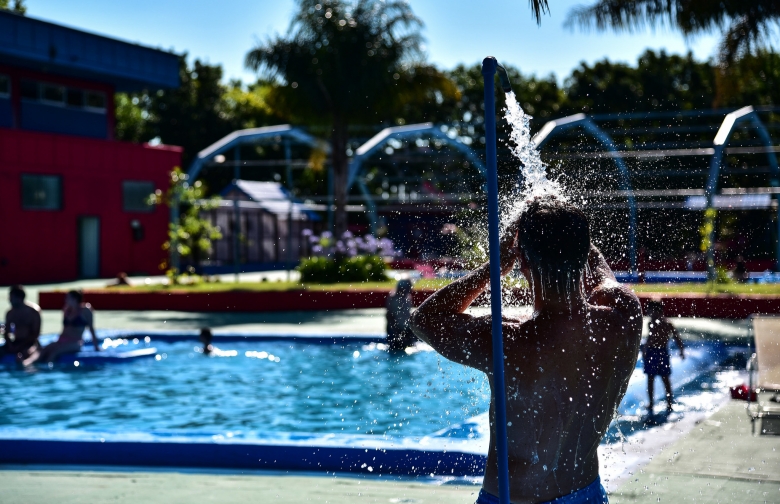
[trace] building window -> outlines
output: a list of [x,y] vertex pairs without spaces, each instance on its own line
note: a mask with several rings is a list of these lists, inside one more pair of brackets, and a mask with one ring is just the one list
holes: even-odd
[[127,212],[151,212],[154,208],[149,202],[150,196],[155,192],[154,183],[149,181],[123,181],[122,185],[123,193],[123,210]]
[[41,101],[42,101],[48,104],[64,105],[65,101],[65,87],[49,84],[43,84],[41,87]]
[[21,80],[21,97],[25,99],[32,100],[39,100],[39,86],[37,82],[28,80]]
[[54,175],[21,175],[22,197],[22,208],[30,210],[58,210],[62,208],[62,196],[61,177]]
[[[55,84],[35,81],[31,80],[21,80],[21,96],[24,100],[31,101],[37,101],[49,105],[55,105],[66,106],[69,108],[78,108],[93,112],[106,113],[106,96],[103,92],[67,87]],[[3,76],[0,74],[0,97],[3,97],[2,91],[3,87],[2,80]],[[10,80],[8,84],[10,94]]]
[[81,90],[69,88],[68,87],[66,97],[66,104],[70,107],[84,107],[84,92]]
[[8,76],[0,74],[0,98],[6,98],[10,97],[10,90],[11,86],[10,79]]
[[86,107],[90,109],[105,111],[106,107],[106,99],[105,94],[100,92],[88,91],[86,94]]

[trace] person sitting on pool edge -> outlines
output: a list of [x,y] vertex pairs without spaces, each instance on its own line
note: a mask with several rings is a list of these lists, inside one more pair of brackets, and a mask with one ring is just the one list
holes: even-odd
[[[535,312],[522,320],[503,319],[509,460],[510,496],[511,502],[546,502],[561,498],[557,503],[608,502],[600,481],[597,449],[626,390],[629,378],[636,364],[642,324],[640,301],[629,289],[619,284],[598,249],[591,244],[588,218],[579,209],[554,197],[539,197],[528,201],[526,210],[508,228],[501,240],[501,273],[506,276],[517,264],[531,287]],[[493,386],[491,316],[476,317],[464,312],[489,284],[490,274],[488,262],[466,276],[437,291],[422,304],[412,316],[410,324],[417,336],[446,358],[487,373],[491,385],[490,446],[483,481],[477,504],[498,503],[498,478],[495,421],[495,393]]]
[[[39,339],[41,328],[40,306],[25,300],[26,294],[21,285],[14,285],[9,288],[9,301],[12,308],[6,313],[4,332],[5,343],[0,352],[0,357],[5,354],[16,356],[17,361],[21,362],[33,355],[37,355],[40,348]],[[12,333],[14,337],[13,341],[9,338]]]
[[93,313],[89,304],[83,302],[83,293],[78,290],[70,290],[65,297],[65,304],[63,308],[63,329],[58,339],[43,348],[38,356],[32,357],[24,361],[25,366],[37,361],[48,362],[54,362],[61,354],[76,353],[82,350],[83,343],[83,336],[85,329],[89,329],[95,351],[100,351],[98,340],[96,336],[93,324]]
[[388,296],[386,303],[386,319],[387,343],[389,350],[396,352],[403,351],[414,344],[416,340],[415,336],[408,327],[408,321],[411,315],[413,306],[411,293],[412,291],[412,285],[411,281],[407,279],[398,281],[395,291]]
[[646,306],[646,313],[649,318],[647,342],[642,346],[644,372],[647,376],[649,401],[648,406],[648,413],[652,416],[654,407],[654,384],[656,376],[660,376],[666,391],[667,412],[672,412],[673,397],[670,379],[671,370],[668,346],[670,338],[674,340],[679,350],[681,359],[685,359],[683,342],[674,326],[664,316],[663,305],[660,300],[650,300]]

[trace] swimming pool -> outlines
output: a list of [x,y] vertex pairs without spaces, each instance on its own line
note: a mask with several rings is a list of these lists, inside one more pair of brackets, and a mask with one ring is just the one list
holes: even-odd
[[[0,384],[13,392],[9,400],[0,401],[0,439],[155,442],[241,444],[274,447],[273,455],[294,446],[338,447],[362,454],[364,450],[402,447],[434,453],[441,465],[441,454],[454,450],[479,456],[487,451],[489,390],[483,374],[450,362],[423,346],[410,355],[389,355],[379,338],[260,338],[236,335],[216,342],[220,349],[216,356],[203,356],[192,334],[136,335],[113,338],[106,343],[128,349],[156,346],[156,358],[119,364],[43,366],[31,371],[11,366],[0,367]],[[730,382],[729,362],[746,350],[714,342],[691,343],[685,362],[673,357],[673,380],[677,401],[677,416],[715,408]],[[615,442],[647,427],[642,419],[646,382],[638,367],[604,443]],[[468,459],[465,473],[472,474],[477,459]],[[663,393],[659,382],[655,391]]]

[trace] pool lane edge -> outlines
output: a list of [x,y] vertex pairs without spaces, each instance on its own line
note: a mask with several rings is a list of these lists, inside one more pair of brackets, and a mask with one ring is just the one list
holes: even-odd
[[95,441],[0,439],[0,464],[75,465],[175,467],[330,472],[345,472],[381,475],[424,476],[479,476],[483,474],[486,457],[479,454],[448,450],[440,451],[404,448],[378,448],[222,443],[129,442],[125,441]]

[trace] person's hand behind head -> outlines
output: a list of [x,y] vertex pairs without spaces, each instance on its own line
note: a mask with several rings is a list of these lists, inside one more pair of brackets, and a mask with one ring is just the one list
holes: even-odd
[[502,276],[508,274],[514,267],[519,253],[518,246],[518,232],[519,220],[514,220],[505,231],[500,240],[501,272]]

